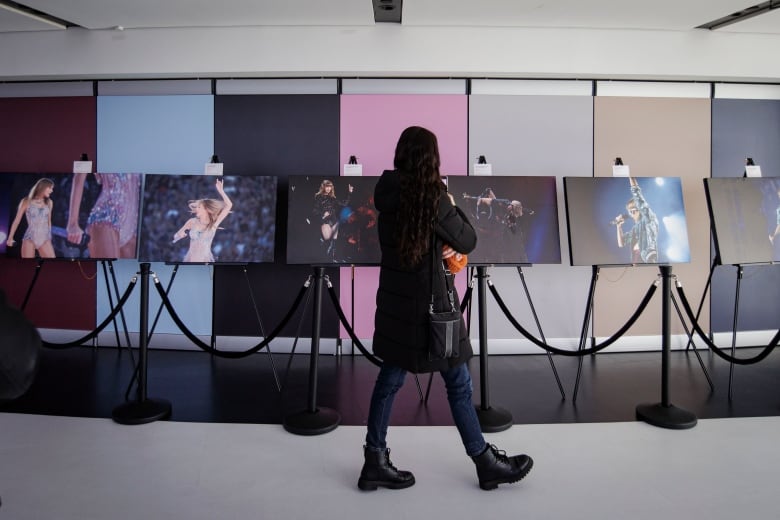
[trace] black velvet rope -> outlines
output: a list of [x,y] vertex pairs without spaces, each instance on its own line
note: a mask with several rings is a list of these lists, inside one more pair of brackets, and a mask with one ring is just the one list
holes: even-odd
[[201,340],[187,328],[185,324],[181,321],[167,296],[158,277],[154,276],[154,284],[160,296],[163,303],[174,322],[184,335],[198,347],[207,352],[219,357],[235,359],[246,357],[257,352],[267,346],[272,340],[276,338],[292,317],[308,289],[311,283],[311,277],[309,277],[300,290],[293,304],[286,315],[275,329],[261,342],[247,350],[238,352],[222,351],[215,349]]
[[657,284],[653,283],[649,288],[643,299],[634,313],[624,325],[612,336],[601,343],[593,347],[574,351],[557,348],[539,340],[530,333],[524,328],[520,324],[513,316],[500,296],[492,283],[488,280],[488,285],[496,301],[506,316],[519,332],[534,344],[549,352],[566,356],[579,357],[592,354],[604,349],[613,343],[623,335],[636,321],[644,310],[654,294],[657,288]]
[[[328,291],[337,313],[340,321],[345,328],[348,334],[355,345],[368,360],[377,366],[381,366],[384,362],[368,351],[356,335],[353,329],[349,323],[341,306],[332,284],[327,276],[326,277]],[[465,310],[470,300],[472,291],[472,287],[469,286],[461,303],[461,313]]]
[[42,346],[51,349],[65,349],[79,346],[85,342],[95,338],[116,316],[121,310],[124,305],[129,298],[137,282],[137,278],[135,275],[131,280],[125,292],[117,303],[112,312],[91,332],[79,339],[65,343],[54,343],[46,341],[42,341]]
[[349,323],[341,307],[333,286],[328,277],[326,276],[327,289],[337,313],[340,321],[355,345],[368,360],[377,366],[382,366],[383,362],[367,350],[356,335],[353,329]]
[[707,346],[719,357],[731,363],[742,365],[748,365],[758,363],[767,357],[774,349],[780,340],[780,329],[775,335],[768,345],[764,346],[748,347],[751,348],[758,348],[763,347],[762,351],[754,357],[745,359],[737,358],[725,353],[723,350],[713,343],[699,325],[687,299],[681,284],[677,281],[676,285],[679,296],[684,309],[694,329]]

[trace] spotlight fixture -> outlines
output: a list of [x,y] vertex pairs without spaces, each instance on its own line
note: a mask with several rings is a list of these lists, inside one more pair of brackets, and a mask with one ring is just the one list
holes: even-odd
[[770,0],[754,5],[720,18],[706,23],[695,28],[702,29],[715,30],[771,11],[780,7],[780,0]]

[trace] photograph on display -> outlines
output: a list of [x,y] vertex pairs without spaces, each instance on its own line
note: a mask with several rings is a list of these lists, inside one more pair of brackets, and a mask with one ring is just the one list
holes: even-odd
[[454,197],[456,205],[464,211],[477,232],[477,247],[468,256],[468,264],[509,264],[513,265],[530,264],[553,264],[561,262],[559,227],[555,178],[543,176],[449,176],[446,180],[449,192]]
[[377,213],[373,201],[374,190],[378,177],[304,176],[290,176],[289,181],[288,215],[287,263],[318,265],[337,263],[356,265],[378,265],[381,259],[377,229]]
[[704,179],[705,190],[711,220],[713,237],[716,251],[722,265],[737,264],[767,263],[780,261],[780,178],[741,178],[712,178]]
[[135,258],[137,245],[141,175],[136,173],[58,173],[54,174],[15,174],[10,196],[11,214],[6,247],[7,255],[25,258],[105,259]]
[[690,262],[690,255],[681,179],[672,177],[565,177],[564,182],[571,265],[652,265]]
[[267,176],[154,175],[145,175],[139,251],[139,260],[153,262],[206,264],[217,263],[258,263],[274,261],[274,251],[277,177]]

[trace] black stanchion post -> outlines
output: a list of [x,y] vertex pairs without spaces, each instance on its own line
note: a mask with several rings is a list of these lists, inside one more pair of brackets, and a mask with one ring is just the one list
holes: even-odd
[[112,413],[113,420],[118,423],[131,425],[142,424],[169,418],[172,410],[170,402],[160,399],[151,399],[147,397],[147,368],[148,346],[148,302],[150,263],[141,263],[141,291],[140,295],[139,344],[138,387],[138,393],[137,400],[125,403],[115,408]]
[[340,414],[332,409],[317,406],[317,379],[321,318],[322,290],[325,267],[314,267],[315,281],[314,304],[312,322],[312,334],[309,373],[309,392],[307,409],[284,417],[283,426],[290,433],[301,435],[317,435],[327,433],[335,429],[340,421]]
[[480,393],[481,400],[480,404],[476,409],[482,431],[488,433],[504,431],[512,426],[512,416],[510,412],[499,407],[490,406],[489,392],[487,320],[486,291],[488,274],[486,266],[477,266],[479,312],[478,316],[480,351]]
[[671,335],[670,328],[671,274],[672,270],[671,266],[662,266],[660,268],[662,280],[662,397],[661,403],[649,404],[641,404],[636,407],[636,413],[637,419],[642,420],[652,425],[672,429],[688,429],[694,427],[697,423],[697,419],[694,414],[671,404],[669,393],[669,362]]

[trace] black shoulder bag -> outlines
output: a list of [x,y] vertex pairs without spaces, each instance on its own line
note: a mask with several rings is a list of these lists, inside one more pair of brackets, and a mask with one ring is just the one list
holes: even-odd
[[435,304],[434,281],[438,275],[436,267],[438,255],[435,246],[435,233],[432,239],[431,256],[431,299],[429,307],[430,336],[429,341],[429,361],[458,357],[459,351],[460,330],[462,317],[460,310],[454,299],[454,286],[451,273],[444,263],[440,262],[443,269],[447,294],[447,301],[444,306],[450,305],[448,310],[435,311]]

